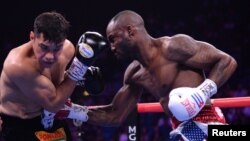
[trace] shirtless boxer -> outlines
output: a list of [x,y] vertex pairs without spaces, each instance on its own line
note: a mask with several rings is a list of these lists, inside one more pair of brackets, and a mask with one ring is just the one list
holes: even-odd
[[[86,32],[81,36],[76,50],[72,43],[67,38],[67,33],[69,26],[69,22],[59,13],[51,11],[53,12],[44,12],[37,16],[34,22],[34,30],[30,32],[29,41],[11,50],[4,63],[0,81],[0,115],[3,121],[2,128],[2,135],[6,141],[16,141],[21,139],[26,141],[47,140],[70,140],[70,133],[66,132],[67,128],[64,123],[58,120],[54,121],[54,126],[49,131],[45,130],[41,122],[41,114],[43,109],[52,112],[56,112],[60,110],[73,92],[77,82],[83,80],[88,69],[98,54],[106,45],[104,38],[99,33],[93,32]],[[70,118],[76,116],[80,113],[83,121],[87,119],[86,111],[82,110],[77,112],[69,110],[67,115],[63,115]],[[66,70],[68,64],[70,67]],[[72,104],[67,106],[76,106]],[[68,63],[70,63],[73,58],[72,64]]]
[[[154,97],[158,99],[164,110],[167,115],[171,114],[174,123],[173,127],[177,129],[170,133],[172,137],[181,137],[185,140],[202,140],[206,137],[207,133],[206,129],[208,124],[225,124],[224,116],[220,113],[218,108],[212,107],[204,107],[206,101],[216,94],[218,88],[226,82],[236,69],[237,63],[234,58],[210,44],[202,41],[198,41],[187,35],[182,34],[178,34],[171,37],[166,36],[158,38],[154,38],[146,31],[142,17],[133,11],[126,10],[119,13],[112,18],[107,27],[106,32],[112,50],[117,58],[132,61],[125,71],[123,85],[115,96],[112,102],[108,105],[95,107],[89,110],[89,118],[88,122],[97,125],[118,125],[125,120],[129,113],[135,108],[140,99],[143,90],[150,92]],[[192,134],[198,133],[200,137],[193,139]],[[207,76],[204,75],[206,71]],[[201,128],[199,125],[203,125]]]

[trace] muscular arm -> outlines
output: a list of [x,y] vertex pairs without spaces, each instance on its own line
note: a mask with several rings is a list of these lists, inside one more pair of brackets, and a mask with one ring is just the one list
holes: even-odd
[[176,61],[181,64],[183,64],[191,67],[205,70],[209,70],[209,73],[208,78],[212,80],[219,86],[223,85],[229,78],[233,73],[235,70],[237,66],[237,64],[234,58],[224,52],[221,51],[216,48],[212,45],[208,43],[194,40],[194,39],[186,35],[179,34],[172,37],[170,40],[168,48],[168,53],[167,57],[171,60]]
[[[19,63],[14,61],[11,63],[6,63],[5,66],[5,72],[20,92],[25,96],[31,101],[52,112],[55,112],[59,110],[64,104],[73,91],[75,87],[75,82],[70,79],[67,77],[57,86],[56,87],[48,77],[43,75],[33,66],[29,65],[29,62],[28,62],[24,60],[22,64]],[[68,54],[65,57],[66,64],[69,62],[74,53],[74,49],[72,43],[68,41],[67,41],[66,45],[67,51]]]
[[125,74],[124,80],[124,84],[119,90],[113,99],[113,101],[108,105],[90,108],[89,114],[89,118],[88,122],[92,124],[106,126],[114,125],[118,125],[122,123],[127,117],[130,112],[136,107],[140,97],[141,97],[142,92],[142,88],[136,85],[132,82],[129,82],[129,80],[132,76],[137,70],[136,66],[133,64],[128,67],[128,68]]

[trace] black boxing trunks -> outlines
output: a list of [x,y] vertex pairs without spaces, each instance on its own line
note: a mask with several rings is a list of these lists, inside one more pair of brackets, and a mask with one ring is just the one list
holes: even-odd
[[189,141],[193,140],[198,141],[202,141],[206,140],[208,132],[207,129],[208,129],[208,125],[225,124],[226,124],[225,118],[223,114],[219,108],[217,107],[211,106],[209,107],[204,107],[195,117],[190,120],[182,122],[178,121],[175,117],[171,118],[172,127],[174,130],[170,132],[170,137],[172,141],[177,141],[181,140],[185,141]]
[[65,140],[70,141],[71,139],[71,135],[66,122],[62,120],[55,120],[52,128],[48,130],[44,129],[42,124],[41,123],[41,118],[40,116],[30,119],[23,119],[3,114],[0,114],[1,117],[3,122],[2,127],[2,132],[1,134],[4,141],[21,141],[19,140],[28,141],[59,141],[57,140],[63,141]]

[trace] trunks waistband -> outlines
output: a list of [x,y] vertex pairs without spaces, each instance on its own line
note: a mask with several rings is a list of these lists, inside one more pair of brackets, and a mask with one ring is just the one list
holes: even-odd
[[32,118],[28,119],[24,119],[17,117],[8,115],[1,113],[0,112],[0,116],[3,122],[3,125],[10,126],[28,126],[35,123],[38,124],[36,123],[40,123],[41,119],[41,117],[39,116]]

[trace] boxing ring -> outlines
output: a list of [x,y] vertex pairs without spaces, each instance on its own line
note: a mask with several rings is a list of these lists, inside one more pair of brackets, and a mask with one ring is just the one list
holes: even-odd
[[[136,108],[135,109],[129,116],[127,121],[128,129],[128,141],[140,141],[140,124],[139,126],[140,114],[143,113],[160,113],[164,112],[159,102],[155,102],[151,103],[138,103]],[[212,99],[208,102],[207,102],[206,106],[213,106],[223,108],[235,108],[246,107],[250,106],[250,96],[248,97],[241,97],[223,98],[218,98]]]

